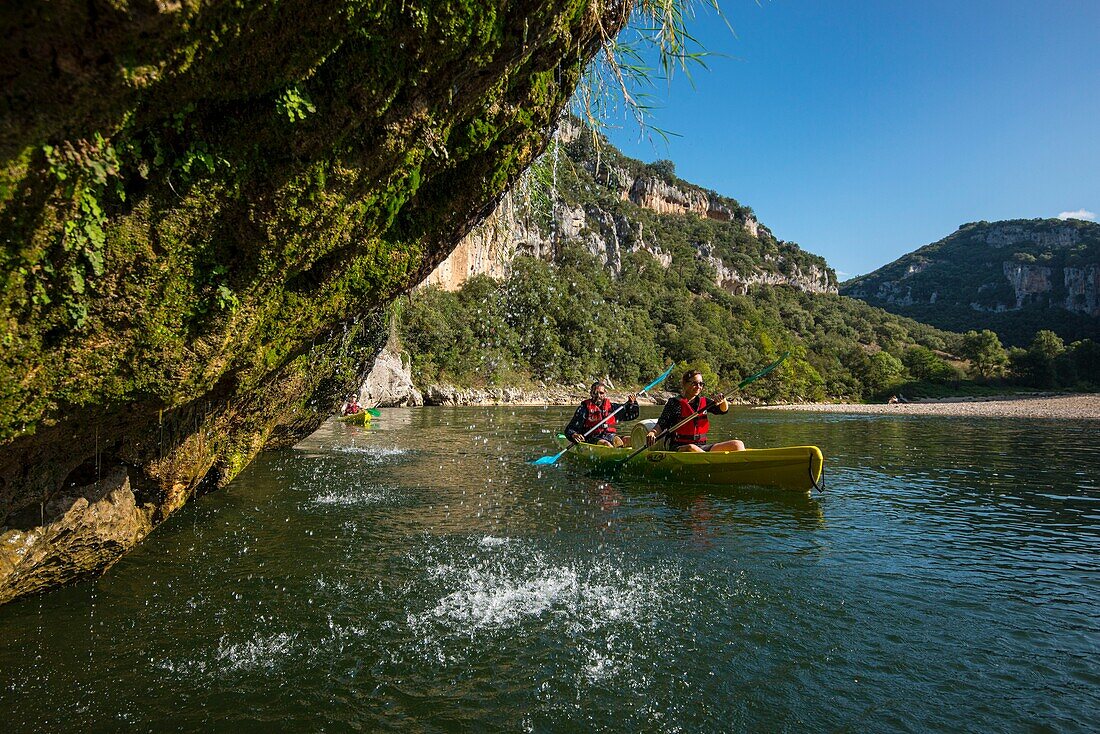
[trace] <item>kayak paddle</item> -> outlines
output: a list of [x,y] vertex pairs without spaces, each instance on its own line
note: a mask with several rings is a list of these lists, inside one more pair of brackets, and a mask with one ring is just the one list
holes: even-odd
[[[624,464],[639,454],[650,448],[663,438],[702,414],[709,411],[711,407],[721,402],[726,396],[720,396],[715,402],[694,413],[671,427],[661,432],[656,436],[652,445],[647,444],[640,447],[625,458],[619,463]],[[739,390],[770,373],[780,365],[789,355],[790,351],[785,351],[779,359],[739,382],[735,389]]]
[[[535,465],[551,465],[557,462],[567,451],[577,444],[571,441],[568,446],[556,455],[551,455],[543,456],[529,463]],[[639,394],[645,393],[665,380],[675,367],[675,364],[668,367],[662,375],[644,387],[639,392]],[[584,434],[585,439],[603,425],[626,406],[625,403],[609,415],[594,427]]]

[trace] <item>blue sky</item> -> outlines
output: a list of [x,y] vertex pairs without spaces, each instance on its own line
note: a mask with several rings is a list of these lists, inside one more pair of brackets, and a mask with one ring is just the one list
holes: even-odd
[[663,157],[674,160],[679,177],[733,197],[752,207],[777,236],[827,258],[842,280],[877,268],[972,221],[1056,216],[1069,211],[1100,213],[1100,0],[861,0],[723,0],[722,6],[736,37],[713,15],[698,18],[692,30],[708,49],[724,55],[709,58],[709,69],[692,72],[693,87],[683,74],[654,90],[660,101],[651,124],[678,134],[666,142],[641,136],[636,125],[613,118],[609,137],[628,155],[648,161]]

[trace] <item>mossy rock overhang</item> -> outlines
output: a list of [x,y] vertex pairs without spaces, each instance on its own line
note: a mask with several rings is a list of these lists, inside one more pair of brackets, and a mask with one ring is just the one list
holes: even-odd
[[[264,447],[286,445],[313,430],[363,375],[380,344],[379,314],[392,299],[427,276],[543,149],[588,60],[625,21],[631,4],[560,0],[553,2],[317,2],[313,0],[17,2],[0,7],[0,94],[0,529],[25,537],[54,523],[116,467],[151,528],[202,488],[224,485]],[[104,569],[103,553],[83,565],[60,550],[46,561],[54,576],[32,582],[18,555],[0,558],[0,602]]]

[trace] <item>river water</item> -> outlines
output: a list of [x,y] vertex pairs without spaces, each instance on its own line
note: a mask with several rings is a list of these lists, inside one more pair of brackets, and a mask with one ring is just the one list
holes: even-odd
[[567,463],[539,468],[525,462],[554,449],[550,436],[568,417],[563,408],[389,409],[367,429],[331,422],[295,449],[263,455],[227,488],[184,508],[102,578],[0,608],[0,726],[5,732],[198,730],[265,731],[880,731],[1081,732],[1100,730],[1100,458],[1095,423],[808,414],[737,409],[711,426],[718,436],[735,434],[753,447],[817,443],[826,455],[826,492],[812,495],[604,481],[585,476]]

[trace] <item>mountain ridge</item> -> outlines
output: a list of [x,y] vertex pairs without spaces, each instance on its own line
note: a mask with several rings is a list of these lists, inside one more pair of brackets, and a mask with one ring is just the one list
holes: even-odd
[[1024,345],[1038,329],[1050,329],[1067,341],[1100,336],[1100,224],[1074,219],[1019,219],[994,222],[983,221],[967,223],[948,236],[906,254],[872,272],[843,282],[840,293],[941,328],[958,331],[992,328],[1009,344]]

